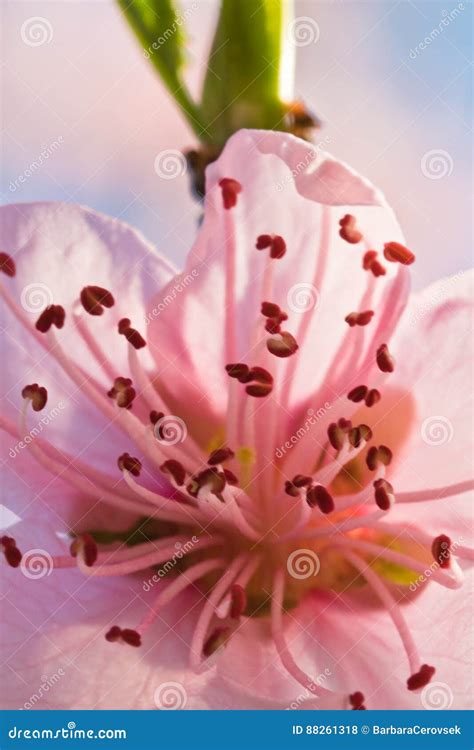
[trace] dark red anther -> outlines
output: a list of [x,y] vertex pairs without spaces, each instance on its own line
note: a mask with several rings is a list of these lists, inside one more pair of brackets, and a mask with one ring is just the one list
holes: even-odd
[[323,514],[328,514],[335,510],[335,504],[333,499],[329,492],[321,485],[317,485],[309,488],[307,491],[306,498],[309,506],[313,507],[317,506]]
[[290,496],[293,497],[297,497],[299,496],[299,492],[298,488],[290,481],[289,480],[285,481],[285,493]]
[[361,445],[362,441],[368,442],[372,437],[372,431],[368,425],[362,424],[350,429],[348,433],[349,441],[353,447],[357,448]]
[[127,378],[119,377],[114,380],[114,385],[107,393],[108,397],[114,399],[119,407],[128,409],[131,408],[133,401],[136,395],[135,389],[133,388],[131,379]]
[[370,270],[373,262],[374,262],[378,255],[377,251],[373,250],[369,250],[364,254],[363,259],[363,269],[366,270]]
[[382,372],[390,373],[394,371],[395,360],[390,353],[386,344],[381,344],[377,350],[376,355],[376,361],[379,368]]
[[237,476],[232,472],[226,468],[224,468],[223,471],[226,482],[231,485],[235,486],[239,484],[239,480]]
[[277,304],[269,302],[264,301],[261,305],[261,313],[264,317],[271,318],[276,318],[280,316],[281,312],[280,308]]
[[353,710],[365,709],[364,702],[365,698],[362,692],[357,691],[349,696],[349,701],[351,706]]
[[439,565],[442,568],[450,568],[451,548],[451,540],[447,535],[441,534],[434,539],[431,547],[431,551],[434,559]]
[[364,326],[368,324],[371,320],[375,312],[371,310],[356,312],[352,312],[345,317],[345,322],[347,322],[350,327],[359,326]]
[[273,388],[273,376],[268,371],[261,367],[257,366],[250,369],[248,375],[248,381],[255,383],[246,386],[246,393],[254,397],[264,397],[270,394]]
[[265,330],[269,333],[273,335],[281,333],[281,325],[277,318],[268,318],[265,323]]
[[23,398],[30,399],[32,404],[33,411],[41,411],[47,403],[48,394],[46,388],[38,385],[37,383],[33,383],[33,384],[25,386],[22,390],[21,394]]
[[226,478],[224,472],[217,471],[215,468],[208,468],[191,477],[191,480],[186,489],[191,496],[197,497],[199,492],[202,488],[206,488],[213,494],[219,497],[226,486]]
[[242,383],[248,382],[249,368],[246,364],[240,363],[233,363],[225,366],[226,371],[230,377],[238,380]]
[[392,506],[395,500],[393,487],[387,480],[380,478],[373,483],[375,491],[375,502],[380,509],[387,512]]
[[217,627],[211,634],[204,643],[203,648],[203,656],[208,657],[215,653],[217,650],[225,645],[230,636],[230,629],[227,627]]
[[410,676],[407,680],[407,686],[408,690],[412,691],[417,690],[426,686],[431,680],[436,671],[434,667],[426,664],[422,664],[418,672]]
[[346,241],[351,244],[357,244],[361,240],[363,236],[361,232],[357,229],[355,217],[347,213],[339,222],[340,228],[339,233],[342,238]]
[[142,468],[142,464],[138,458],[130,456],[130,453],[125,452],[119,457],[117,462],[118,466],[121,471],[126,470],[134,476],[138,477],[140,474]]
[[230,592],[231,602],[229,614],[232,619],[239,619],[244,612],[247,606],[247,596],[245,590],[240,584],[236,583],[232,585]]
[[63,307],[59,305],[48,305],[40,315],[35,325],[36,329],[42,333],[46,333],[54,324],[59,330],[63,327],[65,319],[65,312]]
[[149,415],[150,421],[152,425],[155,425],[165,416],[164,413],[153,410],[152,410]]
[[362,401],[366,396],[368,389],[366,385],[362,385],[354,388],[347,394],[348,399],[356,403]]
[[112,626],[109,630],[105,635],[105,639],[109,642],[115,642],[119,640],[120,640],[121,634],[121,628],[117,626]]
[[0,252],[0,270],[8,276],[10,277],[14,277],[16,273],[16,267],[13,258],[4,252]]
[[280,259],[286,254],[286,244],[284,238],[278,235],[270,235],[266,234],[258,236],[256,243],[256,248],[259,250],[270,248],[270,257],[274,259]]
[[312,481],[312,477],[300,474],[298,474],[293,478],[292,482],[295,486],[299,488],[304,487],[311,485]]
[[105,308],[111,308],[115,303],[113,295],[106,289],[99,286],[85,286],[80,293],[80,299],[83,307],[88,313],[94,316],[99,316],[103,314]]
[[386,466],[390,465],[393,455],[391,450],[386,446],[382,445],[378,447],[372,446],[369,450],[366,457],[366,462],[369,469],[373,471],[380,465],[378,464],[383,464]]
[[388,261],[401,263],[403,265],[411,265],[415,260],[415,255],[410,250],[400,243],[392,241],[384,244],[384,256]]
[[285,358],[294,354],[299,348],[295,338],[288,332],[283,331],[273,338],[267,339],[266,345],[269,352],[278,357]]
[[370,408],[380,401],[381,397],[381,396],[380,392],[376,389],[372,389],[367,392],[367,393],[365,397],[365,402],[366,406]]
[[213,451],[210,455],[207,463],[211,466],[215,466],[233,458],[235,454],[230,448],[226,447],[222,447]]
[[146,346],[146,342],[139,332],[131,326],[131,322],[129,318],[124,318],[119,321],[118,326],[118,330],[119,334],[124,335],[127,340],[134,348],[138,350]]
[[345,434],[344,430],[340,428],[338,424],[334,423],[331,423],[328,428],[327,432],[329,441],[331,443],[332,447],[339,451],[343,446],[345,438]]
[[171,475],[178,486],[182,486],[185,482],[186,474],[185,469],[179,461],[173,459],[169,459],[160,466],[160,470],[166,473]]
[[219,181],[219,185],[222,191],[223,205],[226,210],[236,207],[238,194],[242,191],[242,185],[237,180],[230,178],[223,178]]
[[18,548],[15,539],[6,535],[5,535],[0,538],[0,544],[3,548],[4,557],[8,565],[14,568],[19,567],[22,558],[22,554]]

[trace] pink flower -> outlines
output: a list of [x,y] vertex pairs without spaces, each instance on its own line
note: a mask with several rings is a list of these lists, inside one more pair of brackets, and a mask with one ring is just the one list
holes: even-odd
[[464,582],[470,525],[466,492],[471,489],[468,344],[471,325],[467,273],[439,283],[408,302],[409,268],[414,259],[382,194],[348,167],[290,135],[243,130],[230,139],[220,159],[208,169],[204,223],[183,272],[178,273],[131,228],[86,209],[66,204],[13,205],[2,209],[3,296],[6,302],[4,402],[6,505],[20,520],[4,532],[4,614],[7,628],[4,707],[30,707],[39,685],[61,675],[43,690],[40,707],[111,708],[189,707],[234,708],[276,707],[419,708],[429,703],[428,686],[445,691],[452,708],[467,707],[466,658],[469,609]]

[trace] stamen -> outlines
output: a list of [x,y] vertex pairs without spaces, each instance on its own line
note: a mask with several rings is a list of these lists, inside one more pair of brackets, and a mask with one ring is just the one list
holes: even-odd
[[304,475],[298,474],[300,475],[296,475],[293,479],[292,482],[295,486],[296,487],[300,488],[302,487],[306,487],[312,484],[312,477],[310,476]]
[[386,466],[390,465],[393,457],[392,451],[388,447],[384,445],[377,446],[379,447],[372,446],[369,450],[366,457],[366,463],[369,469],[372,471],[376,470],[379,465],[382,464]]
[[8,276],[10,277],[14,277],[16,273],[16,267],[13,258],[4,252],[0,252],[0,270]]
[[361,241],[363,236],[361,232],[357,229],[355,217],[347,213],[339,222],[340,228],[339,233],[342,238],[346,241],[351,244],[356,244]]
[[284,331],[267,340],[266,345],[269,352],[277,357],[284,358],[288,357],[295,353],[298,349],[298,345],[294,337],[288,332]]
[[228,210],[236,206],[238,194],[242,191],[242,185],[237,180],[230,178],[224,178],[219,181],[220,188],[221,186],[224,209]]
[[372,389],[370,390],[369,390],[365,397],[365,402],[366,406],[370,408],[380,401],[381,397],[381,396],[380,392],[376,389]]
[[445,569],[450,567],[451,551],[451,539],[446,535],[443,534],[438,536],[434,539],[431,547],[431,551],[434,559],[439,565],[440,567]]
[[349,701],[351,706],[353,710],[366,710],[366,706],[364,704],[365,698],[362,692],[358,691],[349,696]]
[[119,457],[117,462],[118,466],[121,471],[125,470],[129,472],[134,476],[138,477],[140,474],[142,468],[142,464],[138,458],[130,456],[129,452],[125,452]]
[[256,245],[257,250],[261,250],[270,248],[270,257],[273,259],[280,259],[286,254],[286,243],[282,236],[265,234],[266,235],[261,235],[257,238]]
[[317,485],[309,488],[306,494],[306,499],[309,506],[313,508],[317,506],[323,514],[328,514],[334,511],[335,505],[334,500],[326,488],[321,485]]
[[4,557],[9,566],[16,568],[20,565],[22,558],[22,554],[18,548],[15,539],[11,537],[5,535],[0,538],[0,544],[3,548]]
[[111,308],[115,303],[113,295],[106,289],[99,286],[85,286],[80,293],[80,299],[83,307],[90,315],[99,316],[103,314],[104,308]]
[[386,480],[382,478],[375,481],[373,484],[375,491],[375,501],[378,507],[382,510],[387,511],[391,508],[395,501],[393,486]]
[[213,451],[210,455],[208,461],[208,465],[213,466],[218,465],[224,462],[233,458],[235,454],[230,448],[226,447],[222,447]]
[[92,567],[96,561],[98,556],[98,550],[96,542],[91,535],[87,533],[83,533],[75,538],[70,547],[70,553],[73,558],[83,555],[82,556],[84,563],[87,567]]
[[146,342],[139,332],[131,326],[131,322],[129,318],[124,318],[119,321],[118,326],[118,330],[119,334],[124,335],[128,342],[136,349],[140,349],[146,346]]
[[59,330],[63,327],[65,319],[65,311],[62,306],[53,304],[46,307],[39,317],[35,326],[38,331],[45,334],[54,324]]
[[245,364],[241,363],[227,364],[225,368],[229,376],[229,377],[237,379],[239,382],[244,383],[249,382],[249,367]]
[[397,262],[406,265],[411,265],[415,260],[415,256],[408,248],[397,242],[384,243],[384,257],[391,262]]
[[367,394],[368,390],[367,386],[363,385],[353,388],[347,395],[348,399],[356,403],[364,400]]
[[376,361],[379,368],[382,372],[390,373],[394,371],[395,360],[390,353],[386,344],[382,344],[377,350],[376,355]]
[[372,250],[368,250],[365,254],[363,258],[363,270],[370,270],[375,277],[382,276],[386,274],[386,270],[382,264],[377,260],[377,252]]
[[121,408],[131,409],[133,401],[136,395],[136,392],[132,385],[131,379],[122,377],[119,377],[115,379],[113,387],[106,393],[108,397],[115,400],[118,406]]
[[268,371],[261,367],[251,367],[248,375],[249,381],[256,381],[256,384],[247,385],[245,389],[248,395],[259,398],[264,397],[270,394],[273,388],[273,376]]
[[161,471],[172,476],[177,486],[181,486],[184,484],[186,476],[185,470],[183,466],[179,461],[173,459],[169,459],[160,466]]
[[368,324],[371,320],[375,312],[371,310],[366,311],[358,312],[352,312],[346,316],[345,321],[350,327],[359,326],[364,326]]
[[424,687],[428,684],[435,673],[435,668],[429,665],[423,664],[418,671],[410,676],[407,681],[407,686],[408,690],[412,691],[420,689]]
[[372,431],[369,425],[361,424],[356,427],[349,429],[348,435],[349,443],[355,448],[359,448],[362,442],[368,442],[372,437]]
[[24,399],[28,399],[31,401],[32,407],[34,411],[41,411],[47,403],[48,394],[46,388],[38,385],[37,383],[33,383],[33,384],[25,386],[22,390],[21,394]]
[[123,629],[118,626],[112,626],[106,634],[105,639],[109,642],[117,642],[121,641],[124,643],[134,647],[141,647],[141,636],[136,630],[130,629]]

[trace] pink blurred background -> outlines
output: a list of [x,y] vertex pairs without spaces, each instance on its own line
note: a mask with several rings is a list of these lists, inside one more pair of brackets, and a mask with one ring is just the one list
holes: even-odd
[[[115,4],[110,0],[69,1],[4,2],[2,9],[3,46],[2,89],[2,203],[43,199],[81,202],[134,224],[168,256],[181,265],[195,233],[199,208],[190,195],[187,174],[164,180],[155,170],[155,158],[164,150],[193,146],[195,141],[136,42]],[[317,24],[319,37],[297,48],[296,92],[325,124],[317,136],[332,153],[349,162],[382,188],[397,212],[409,243],[419,258],[414,267],[414,286],[421,287],[441,276],[457,272],[472,265],[471,247],[472,153],[471,111],[472,105],[471,41],[472,5],[466,3],[324,1],[296,2],[295,16]],[[192,91],[197,92],[216,19],[216,0],[181,3],[183,13],[188,8],[189,63],[188,78]],[[43,44],[28,43],[28,22],[38,17],[47,37]],[[38,168],[30,169],[42,152],[47,154]]]

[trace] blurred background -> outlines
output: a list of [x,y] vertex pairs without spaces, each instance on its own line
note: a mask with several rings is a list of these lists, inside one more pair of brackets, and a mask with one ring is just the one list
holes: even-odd
[[[181,265],[194,236],[200,211],[190,192],[184,167],[166,175],[160,166],[168,151],[195,146],[195,141],[112,0],[2,1],[2,203],[37,200],[64,200],[85,204],[135,225],[167,256]],[[294,9],[303,30],[296,48],[296,93],[323,122],[315,140],[379,185],[398,214],[409,244],[419,257],[412,274],[417,289],[441,276],[458,272],[472,265],[471,207],[472,203],[472,3],[407,1],[301,0]],[[217,4],[214,0],[196,0],[180,5],[187,21],[189,47],[188,78],[191,91],[198,92],[216,20]]]

